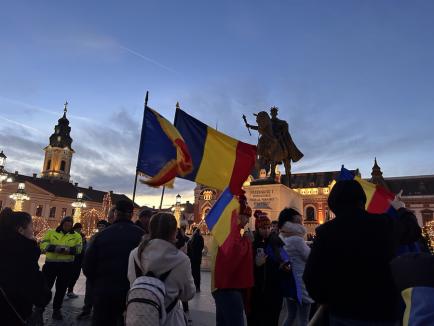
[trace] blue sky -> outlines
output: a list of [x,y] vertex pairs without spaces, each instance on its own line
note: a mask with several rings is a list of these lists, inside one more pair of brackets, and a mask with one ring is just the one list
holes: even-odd
[[[375,155],[386,176],[434,174],[434,136],[432,129],[434,118],[434,1],[224,1],[42,1],[2,1],[0,17],[0,147],[8,156],[8,169],[28,173],[41,172],[43,150],[67,98],[75,153],[71,177],[80,184],[123,192],[131,192],[145,89],[150,91],[150,106],[172,120],[177,100],[184,110],[220,130],[247,142],[256,143],[257,137],[249,137],[240,118],[244,112],[253,123],[253,113],[278,105],[280,117],[289,121],[293,138],[306,157],[292,166],[294,173],[335,170],[343,163],[350,168],[360,168],[363,176],[369,176]],[[168,203],[178,191],[191,198],[193,183],[180,181],[169,194]],[[154,203],[160,191],[139,186],[142,203]]]

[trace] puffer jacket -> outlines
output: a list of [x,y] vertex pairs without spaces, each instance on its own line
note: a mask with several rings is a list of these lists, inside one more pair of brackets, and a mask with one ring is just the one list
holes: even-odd
[[309,295],[303,280],[303,275],[305,268],[306,263],[310,253],[310,247],[305,243],[304,237],[306,233],[306,229],[303,225],[296,223],[286,222],[282,228],[282,230],[287,231],[287,234],[292,234],[287,237],[283,236],[284,232],[280,234],[280,237],[285,244],[284,249],[287,253],[290,259],[290,263],[294,273],[300,283],[302,290],[302,299],[303,303],[312,303],[314,302]]

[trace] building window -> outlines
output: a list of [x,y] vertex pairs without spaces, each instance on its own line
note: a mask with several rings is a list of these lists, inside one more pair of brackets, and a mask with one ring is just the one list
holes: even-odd
[[51,166],[51,160],[50,158],[47,162],[47,164],[46,169],[49,170],[50,170]]
[[49,218],[55,218],[56,211],[56,207],[51,207],[50,209]]
[[62,218],[66,216],[67,212],[67,208],[62,208],[62,215],[61,213]]
[[36,208],[35,212],[35,216],[40,217],[42,216],[43,206],[44,205],[38,205]]
[[421,210],[422,218],[422,225],[424,226],[429,222],[433,220],[433,211],[429,210],[423,210],[422,212]]
[[66,162],[62,160],[61,163],[60,169],[61,171],[65,171]]
[[308,221],[315,221],[316,219],[316,215],[315,208],[312,206],[308,206],[306,209],[305,220]]
[[208,191],[204,191],[203,194],[203,199],[209,201],[213,199],[213,192],[209,190]]

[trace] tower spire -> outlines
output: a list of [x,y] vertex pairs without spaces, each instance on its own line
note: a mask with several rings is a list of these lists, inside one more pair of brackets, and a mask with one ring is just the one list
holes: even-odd
[[66,114],[68,109],[67,107],[69,103],[67,102],[69,101],[65,101],[64,106],[64,115],[66,118]]

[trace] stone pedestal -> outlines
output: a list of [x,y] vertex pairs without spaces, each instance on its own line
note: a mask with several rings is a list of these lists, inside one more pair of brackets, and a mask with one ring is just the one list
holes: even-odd
[[[244,187],[249,206],[251,207],[253,211],[257,210],[261,210],[267,213],[271,220],[277,220],[280,211],[285,208],[294,208],[303,215],[303,203],[301,195],[293,190],[282,184],[263,184],[261,185],[252,185]],[[254,230],[254,218],[251,218],[250,225],[251,230]]]

